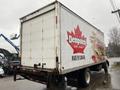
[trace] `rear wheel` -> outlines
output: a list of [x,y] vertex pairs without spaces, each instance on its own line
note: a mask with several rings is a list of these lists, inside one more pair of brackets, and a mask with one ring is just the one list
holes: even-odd
[[85,68],[87,69],[82,70],[79,72],[78,83],[78,87],[85,87],[89,86],[91,78],[91,76],[89,68]]

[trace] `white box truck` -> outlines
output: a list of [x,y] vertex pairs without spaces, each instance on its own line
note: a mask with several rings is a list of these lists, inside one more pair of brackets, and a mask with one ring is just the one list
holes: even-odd
[[[77,86],[81,86],[84,87],[89,85],[90,81],[90,71],[98,71],[104,68],[105,72],[108,72],[107,68],[109,64],[107,60],[105,58],[104,34],[98,29],[89,23],[69,9],[58,1],[56,1],[36,11],[25,16],[20,19],[21,23],[21,28],[20,32],[21,38],[20,47],[21,65],[19,69],[17,69],[17,72],[24,77],[30,80],[36,81],[38,82],[47,84],[47,87],[50,87],[52,85],[60,85],[64,86],[64,83],[66,79],[68,85],[73,85],[71,84],[76,83]],[[15,77],[16,79],[16,75],[15,73]]]

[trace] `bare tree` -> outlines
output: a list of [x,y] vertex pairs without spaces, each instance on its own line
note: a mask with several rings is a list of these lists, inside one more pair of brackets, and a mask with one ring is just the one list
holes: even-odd
[[120,30],[115,27],[116,28],[111,29],[109,35],[109,41],[108,48],[110,56],[118,56],[116,57],[120,56]]
[[120,45],[120,30],[115,27],[116,28],[111,29],[110,32],[109,36],[110,38],[109,42],[112,43],[114,43],[116,45]]

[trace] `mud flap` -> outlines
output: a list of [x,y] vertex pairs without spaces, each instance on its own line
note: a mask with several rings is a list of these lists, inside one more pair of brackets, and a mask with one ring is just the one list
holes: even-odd
[[54,75],[50,75],[48,76],[47,89],[52,90],[65,90],[66,89],[65,78],[66,77],[62,76],[57,75],[59,76]]
[[108,74],[108,67],[109,67],[107,62],[105,62],[102,64],[105,74]]

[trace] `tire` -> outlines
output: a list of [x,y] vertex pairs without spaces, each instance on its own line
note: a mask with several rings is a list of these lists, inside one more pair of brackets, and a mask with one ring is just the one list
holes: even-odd
[[[47,89],[50,89],[51,90],[57,88],[63,88],[60,90],[64,90],[66,87],[65,80],[64,76],[55,76],[53,75],[48,77],[47,85]],[[57,90],[58,89],[56,89],[56,90]]]
[[109,66],[107,62],[104,62],[103,65],[102,64],[105,74],[108,74],[108,68]]
[[91,78],[90,70],[91,69],[87,68],[83,70],[82,69],[79,73],[78,82],[78,87],[84,87],[82,88],[89,86]]

